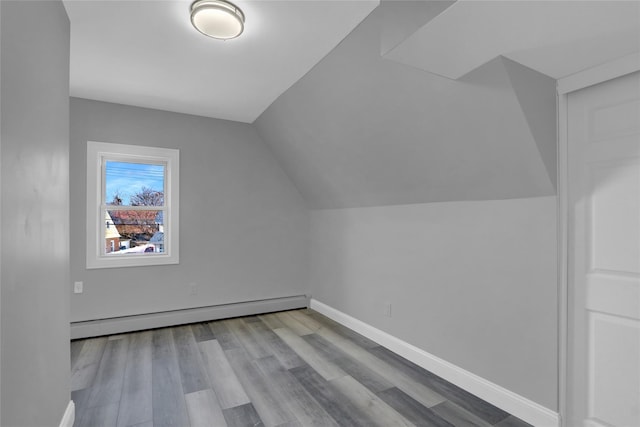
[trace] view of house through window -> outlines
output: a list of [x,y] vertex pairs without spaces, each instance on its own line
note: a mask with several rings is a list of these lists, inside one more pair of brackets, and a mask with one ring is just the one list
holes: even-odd
[[165,178],[166,164],[138,163],[106,160],[104,164],[105,224],[105,253],[119,256],[130,254],[155,254],[164,252],[164,234]]

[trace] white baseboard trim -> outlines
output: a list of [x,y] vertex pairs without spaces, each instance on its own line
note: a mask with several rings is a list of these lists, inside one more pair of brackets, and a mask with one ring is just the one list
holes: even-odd
[[77,322],[71,322],[71,339],[75,339],[117,334],[128,332],[214,320],[219,319],[250,315],[308,307],[308,297],[304,295],[225,304],[203,307],[120,317]]
[[73,427],[73,426],[75,419],[75,405],[74,403],[71,399],[66,409],[60,422],[59,427]]
[[310,299],[310,308],[365,336],[410,361],[456,385],[503,410],[537,427],[560,427],[560,415],[545,407],[444,360],[370,325],[314,299]]

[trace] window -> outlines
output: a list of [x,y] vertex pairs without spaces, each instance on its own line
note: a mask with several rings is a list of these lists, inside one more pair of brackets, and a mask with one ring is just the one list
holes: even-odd
[[177,264],[179,260],[178,238],[179,168],[179,150],[170,149],[95,142],[89,141],[87,147],[87,268],[99,268]]

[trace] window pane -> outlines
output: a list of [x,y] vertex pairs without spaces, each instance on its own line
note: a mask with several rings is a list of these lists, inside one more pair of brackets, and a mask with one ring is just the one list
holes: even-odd
[[105,210],[105,253],[110,255],[143,254],[165,253],[164,238],[165,227],[164,222],[164,212],[160,210],[109,210]]
[[165,165],[160,164],[137,163],[112,161],[109,160],[105,162],[105,204],[112,205],[137,206],[164,206],[165,174]]
[[179,150],[165,148],[87,141],[87,228],[93,232],[87,232],[86,261],[87,269],[175,264],[179,264]]

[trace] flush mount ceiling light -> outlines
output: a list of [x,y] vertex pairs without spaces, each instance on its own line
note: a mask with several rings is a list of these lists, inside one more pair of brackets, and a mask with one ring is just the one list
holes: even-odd
[[191,22],[196,29],[203,34],[210,37],[224,40],[236,38],[243,32],[245,18],[243,13],[238,7],[231,3],[223,0],[197,0],[191,6]]

